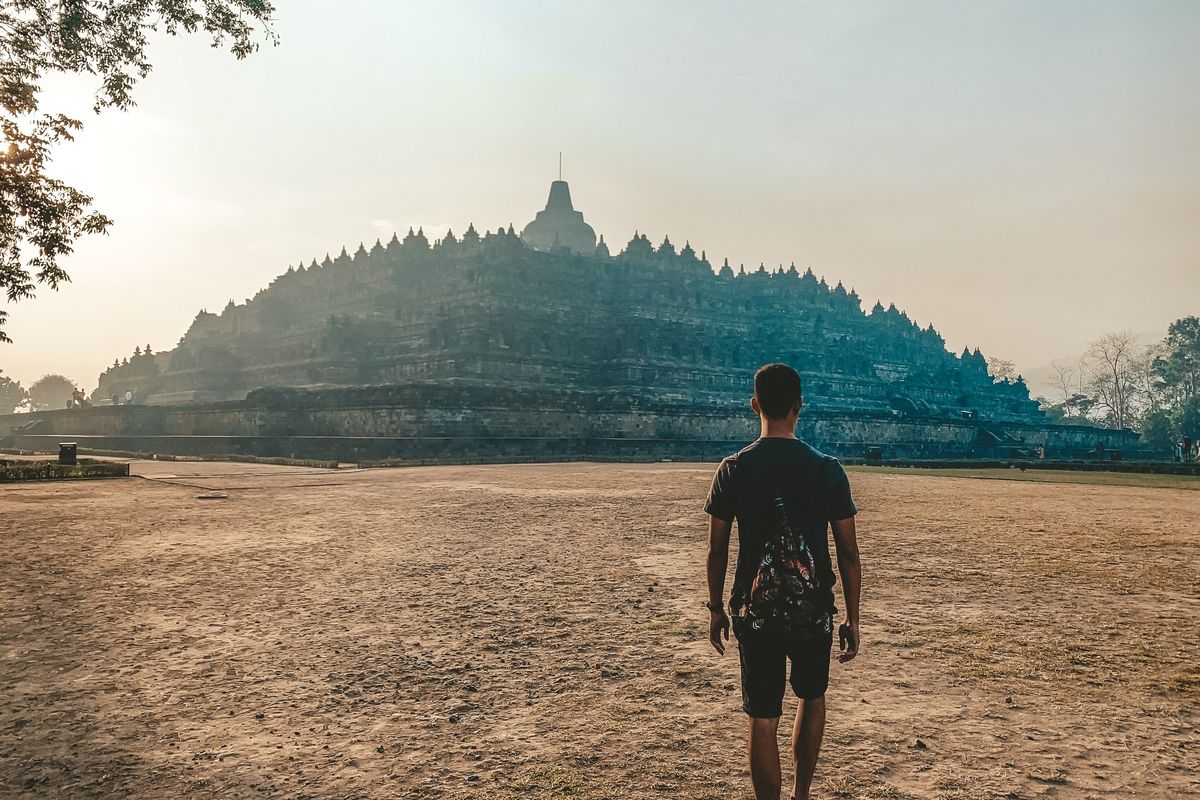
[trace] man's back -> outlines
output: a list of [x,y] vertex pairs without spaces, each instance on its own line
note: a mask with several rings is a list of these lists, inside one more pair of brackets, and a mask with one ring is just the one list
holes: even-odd
[[777,494],[785,500],[789,520],[802,534],[816,564],[823,604],[835,614],[833,589],[836,581],[829,549],[828,522],[853,517],[855,512],[846,475],[839,462],[796,438],[763,437],[723,461],[715,476],[706,507],[709,514],[738,523],[739,551],[730,604],[736,612],[744,605],[762,556],[763,548],[772,532],[771,502]]

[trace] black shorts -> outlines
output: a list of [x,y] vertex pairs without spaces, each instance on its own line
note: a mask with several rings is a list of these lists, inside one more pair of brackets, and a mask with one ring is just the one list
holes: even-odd
[[[743,709],[750,716],[756,718],[781,717],[786,682],[790,683],[795,695],[806,700],[824,696],[828,686],[832,641],[832,632],[813,638],[785,638],[776,631],[751,629],[741,618],[733,618],[733,630],[739,644]],[[787,661],[791,663],[790,682],[787,674]]]

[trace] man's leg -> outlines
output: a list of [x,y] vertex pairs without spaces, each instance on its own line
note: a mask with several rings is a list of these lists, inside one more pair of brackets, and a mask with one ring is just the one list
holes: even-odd
[[826,638],[799,643],[790,653],[791,665],[791,684],[794,692],[800,700],[792,731],[792,747],[796,771],[795,783],[792,797],[796,800],[808,800],[811,785],[822,740],[826,716],[825,694],[828,686],[832,638],[832,630]]
[[749,735],[749,757],[752,780],[757,800],[776,800],[780,797],[781,779],[778,738],[778,730],[787,678],[787,656],[779,638],[772,633],[750,629],[735,617],[733,630],[738,641],[742,688],[743,709],[750,718]]
[[801,699],[797,710],[792,733],[792,746],[795,765],[795,785],[792,795],[793,800],[808,800],[812,780],[815,770],[823,735],[826,713],[825,698],[822,696],[810,699]]
[[756,800],[779,800],[781,785],[781,771],[777,738],[779,717],[767,718],[750,718],[749,760]]

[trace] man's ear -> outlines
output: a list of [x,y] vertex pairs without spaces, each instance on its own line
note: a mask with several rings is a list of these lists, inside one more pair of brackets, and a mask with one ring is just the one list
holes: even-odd
[[752,396],[750,401],[750,405],[755,414],[761,416],[762,412],[758,400],[756,396]]
[[796,407],[795,407],[797,415],[799,414],[803,407],[804,403],[803,397],[799,397],[797,401]]

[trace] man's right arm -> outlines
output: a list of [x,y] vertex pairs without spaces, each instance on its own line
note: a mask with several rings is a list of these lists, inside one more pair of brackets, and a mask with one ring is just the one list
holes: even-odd
[[846,662],[854,658],[858,654],[860,640],[859,629],[859,621],[861,578],[861,559],[857,539],[855,517],[831,521],[835,543],[839,573],[841,577],[846,611],[846,619],[839,629],[841,651],[838,656],[839,661]]
[[725,648],[722,636],[728,641],[730,621],[724,609],[723,596],[727,568],[731,521],[715,516],[709,516],[708,552],[706,563],[706,572],[709,598],[707,604],[710,611],[709,632],[710,642],[719,654],[724,654]]
[[724,609],[723,595],[728,559],[729,540],[735,512],[735,492],[733,488],[734,460],[724,459],[715,473],[705,507],[709,517],[708,551],[706,563],[706,572],[709,598],[706,604],[710,610],[709,629],[710,642],[720,655],[725,653],[725,647],[722,635],[727,642],[729,636],[730,620]]

